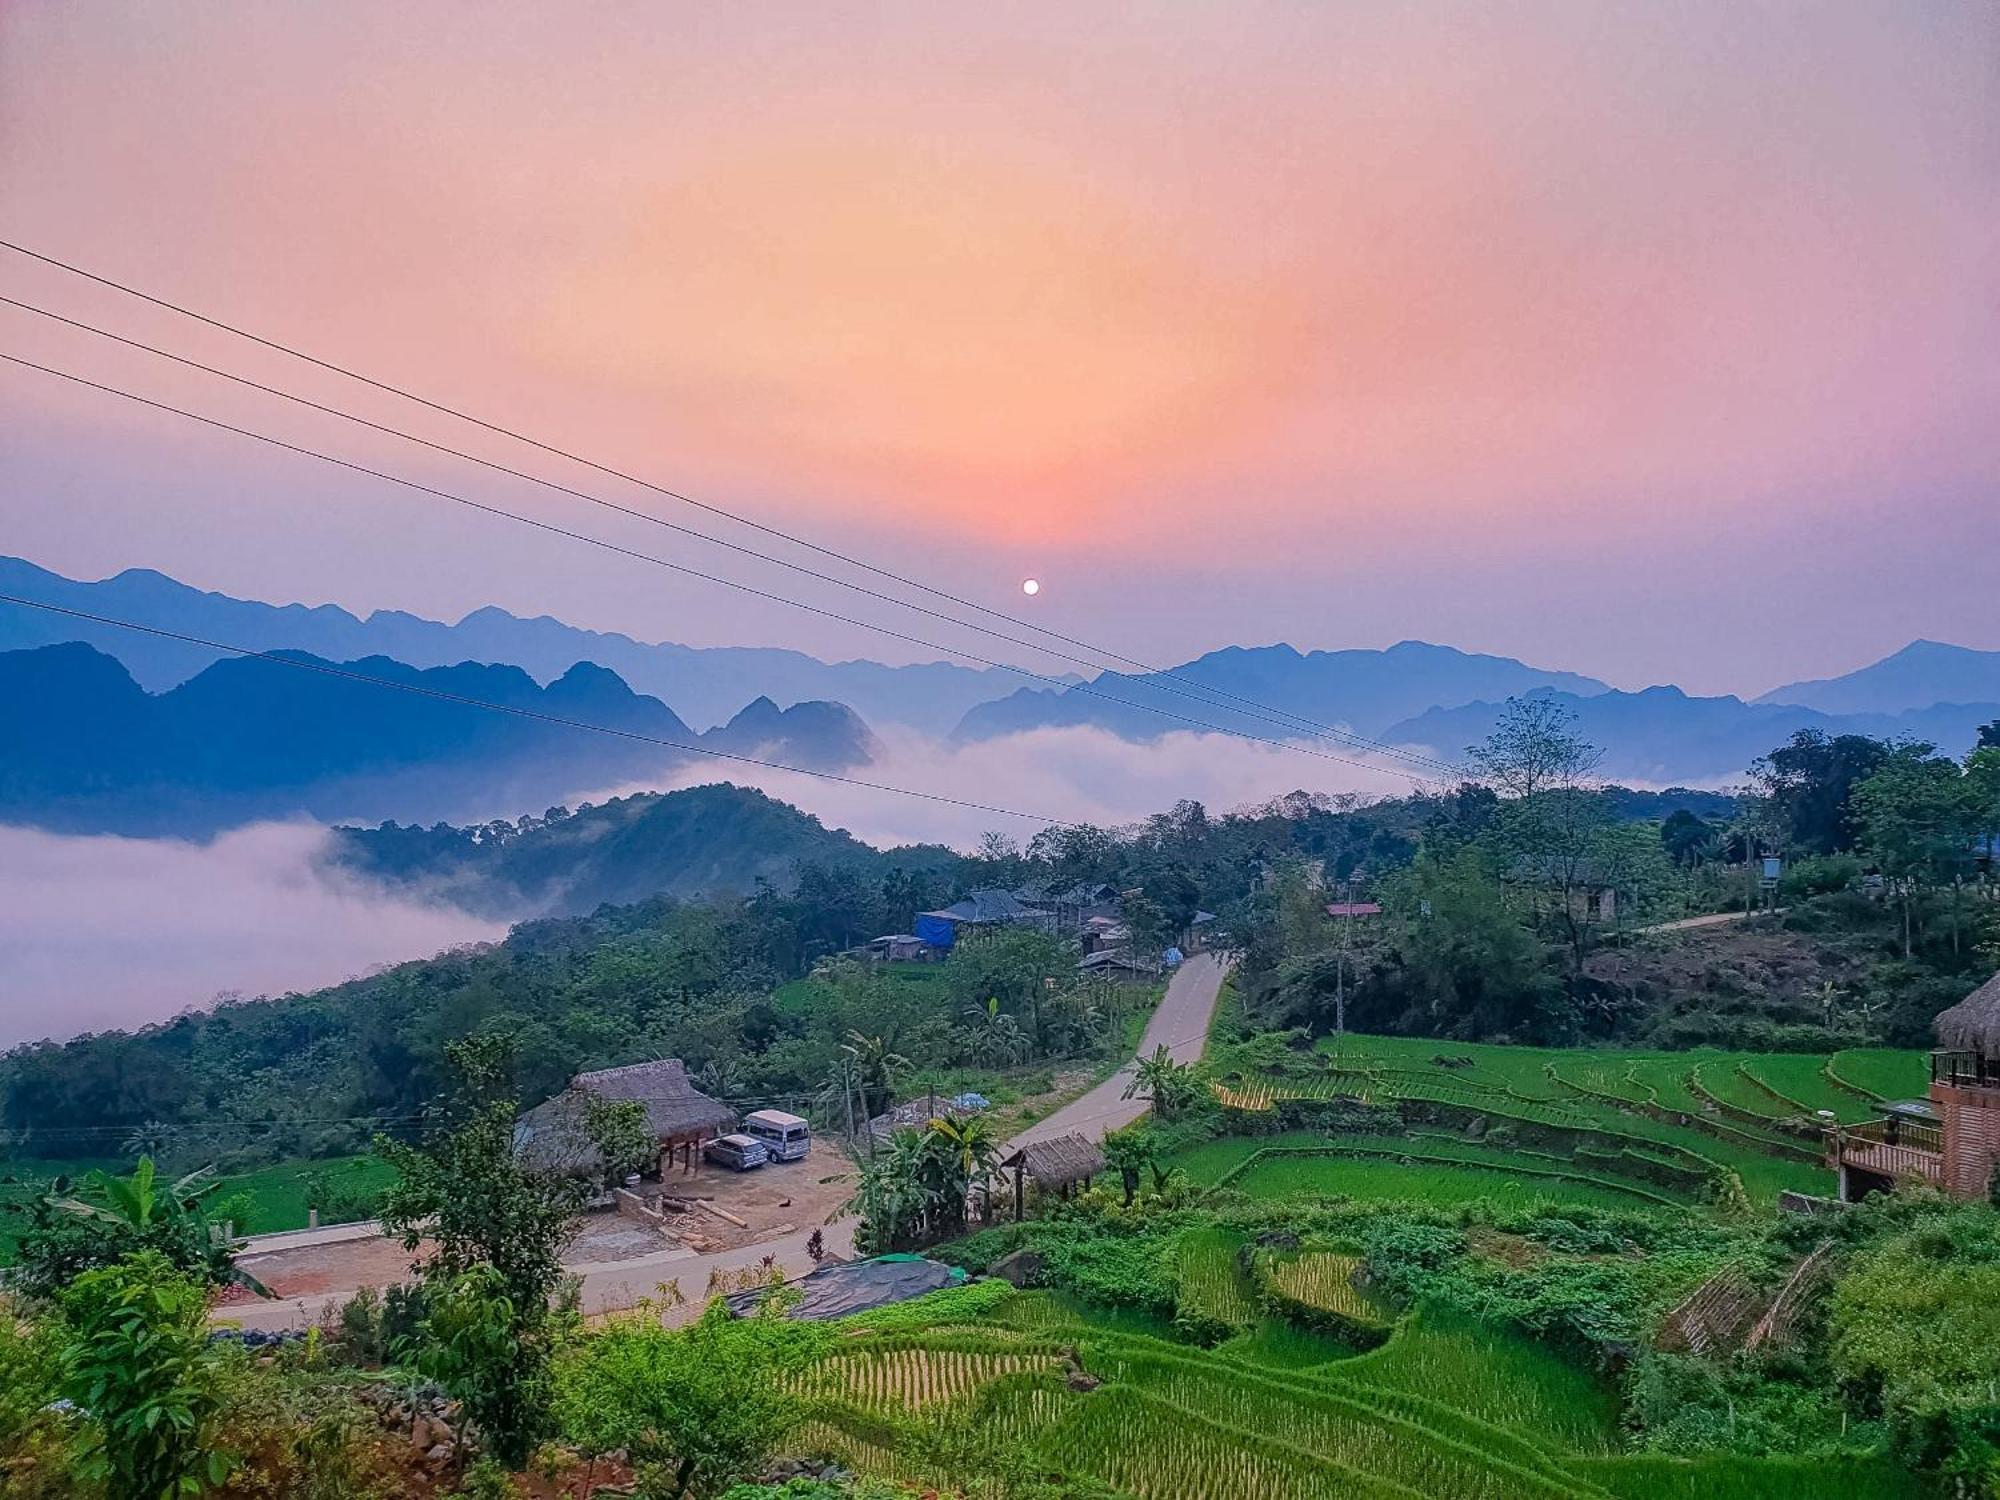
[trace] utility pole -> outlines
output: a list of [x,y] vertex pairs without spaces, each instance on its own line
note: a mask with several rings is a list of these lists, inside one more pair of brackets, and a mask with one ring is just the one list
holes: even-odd
[[1337,960],[1336,995],[1336,1035],[1344,1035],[1346,1027],[1345,968],[1351,943],[1353,916],[1352,886],[1350,878],[1342,883],[1343,908],[1342,939]]

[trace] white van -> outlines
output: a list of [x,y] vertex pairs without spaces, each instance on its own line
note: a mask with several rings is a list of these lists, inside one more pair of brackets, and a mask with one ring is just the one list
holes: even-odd
[[808,1120],[782,1111],[766,1109],[747,1114],[742,1125],[742,1132],[763,1144],[770,1160],[780,1162],[803,1160],[809,1153],[811,1140]]

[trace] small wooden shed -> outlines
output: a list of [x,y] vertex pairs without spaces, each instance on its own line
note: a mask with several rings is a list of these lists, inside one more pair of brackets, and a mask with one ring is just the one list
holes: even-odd
[[1025,1180],[1031,1177],[1042,1192],[1055,1192],[1066,1199],[1080,1182],[1086,1189],[1094,1177],[1105,1170],[1106,1162],[1099,1145],[1079,1132],[1031,1142],[1002,1160],[1001,1168],[1014,1174],[1015,1217],[1018,1223],[1024,1216]]

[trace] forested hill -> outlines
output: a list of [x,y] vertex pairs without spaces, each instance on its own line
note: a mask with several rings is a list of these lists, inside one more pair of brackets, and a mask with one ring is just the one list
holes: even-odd
[[[544,688],[517,666],[471,664],[421,669],[380,657],[340,665],[339,670],[419,689],[408,693],[256,658],[224,659],[163,694],[148,694],[118,661],[80,642],[0,654],[0,820],[63,831],[198,836],[257,818],[305,815],[321,821],[475,816],[499,808],[543,806],[585,790],[651,777],[699,758],[639,739],[587,732],[530,715],[579,721],[706,750],[762,756],[811,769],[844,770],[867,761],[874,747],[866,726],[841,704],[803,703],[783,711],[761,698],[724,726],[699,736],[664,702],[634,692],[615,672],[581,661]],[[502,714],[428,694],[470,699],[524,711]],[[304,662],[334,666],[302,653],[286,653]]]
[[505,917],[591,912],[603,904],[629,904],[660,896],[743,895],[762,882],[788,889],[800,865],[872,867],[886,859],[908,867],[942,868],[957,858],[942,847],[896,850],[885,856],[816,818],[753,789],[715,783],[665,794],[638,794],[571,811],[558,807],[543,816],[469,827],[397,825],[338,829],[340,858],[351,868],[380,880],[422,888],[473,911]]

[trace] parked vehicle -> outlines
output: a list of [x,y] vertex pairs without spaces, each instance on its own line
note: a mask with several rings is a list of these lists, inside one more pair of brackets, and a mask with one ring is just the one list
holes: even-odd
[[740,1172],[763,1166],[769,1158],[765,1146],[751,1136],[740,1133],[731,1133],[709,1142],[703,1149],[703,1156],[707,1161]]
[[789,1162],[805,1159],[810,1152],[811,1138],[809,1122],[799,1116],[773,1109],[754,1111],[744,1118],[742,1133],[762,1143],[770,1160],[777,1162]]

